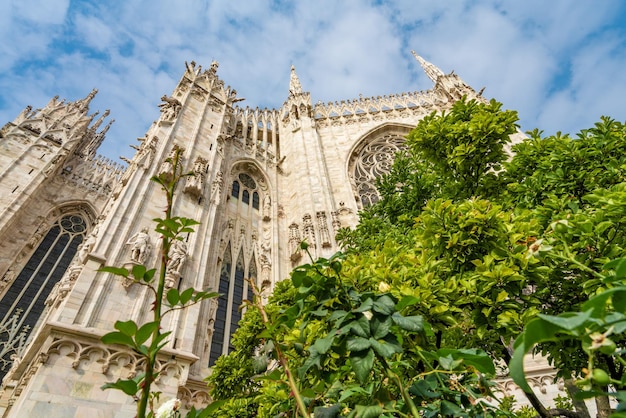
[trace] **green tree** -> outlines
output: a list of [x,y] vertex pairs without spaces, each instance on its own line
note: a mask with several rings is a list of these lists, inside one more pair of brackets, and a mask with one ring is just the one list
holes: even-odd
[[[538,132],[514,147],[515,155],[511,157],[505,152],[511,135],[517,132],[515,112],[501,110],[501,104],[461,100],[443,115],[432,114],[420,122],[407,139],[408,150],[397,158],[390,172],[378,182],[381,201],[360,213],[360,222],[354,231],[342,230],[339,236],[347,253],[296,268],[291,277],[292,299],[276,310],[270,302],[265,329],[260,335],[263,347],[271,340],[284,366],[250,378],[259,383],[256,399],[258,416],[274,416],[281,413],[306,414],[314,411],[316,416],[390,416],[394,414],[434,416],[487,416],[513,413],[505,404],[500,411],[484,407],[480,398],[489,392],[489,372],[484,353],[510,361],[512,340],[539,315],[558,315],[581,308],[588,298],[613,285],[605,280],[607,261],[624,256],[625,182],[626,131],[623,124],[606,118],[574,139],[562,135],[541,139]],[[537,341],[537,350],[544,352],[564,377],[579,373],[588,361],[588,352],[564,339]],[[584,417],[586,412],[573,410],[569,403],[559,402],[559,408],[548,409],[529,391],[529,397],[540,416]],[[602,366],[613,380],[621,381],[623,365],[615,358],[602,358]],[[463,385],[451,380],[454,375],[463,376]],[[286,370],[293,370],[298,379],[292,382]],[[481,368],[470,362],[480,359]],[[620,347],[621,337],[612,339]],[[303,396],[295,403],[295,393]]]

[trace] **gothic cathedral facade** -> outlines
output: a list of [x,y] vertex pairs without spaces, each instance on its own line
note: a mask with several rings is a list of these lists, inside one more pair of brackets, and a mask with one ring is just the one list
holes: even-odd
[[237,329],[242,301],[252,296],[247,279],[252,278],[260,288],[270,289],[304,259],[298,244],[306,239],[314,256],[330,256],[338,250],[334,235],[339,228],[355,226],[359,210],[377,201],[376,178],[389,170],[394,153],[404,146],[404,137],[426,114],[447,109],[462,96],[484,100],[454,73],[448,74],[414,54],[434,85],[432,90],[314,104],[292,68],[287,97],[281,109],[240,108],[237,92],[219,78],[215,61],[206,71],[190,62],[171,96],[163,96],[159,116],[136,147],[135,156],[123,167],[95,154],[112,121],[106,122],[108,110],[101,116],[89,113],[89,104],[96,91],[73,103],[53,98],[43,109],[27,109],[0,130],[0,372],[0,415],[9,417],[44,416],[83,417],[88,416],[133,417],[134,404],[116,391],[101,391],[101,384],[134,375],[142,368],[138,358],[131,352],[103,345],[99,340],[119,320],[148,321],[151,299],[145,288],[98,271],[103,265],[120,266],[135,260],[156,267],[159,242],[151,219],[160,217],[165,203],[160,188],[149,178],[172,169],[165,160],[179,149],[185,170],[194,173],[180,184],[173,212],[201,222],[187,238],[175,274],[169,277],[169,286],[215,290],[223,296],[167,317],[167,329],[173,331],[159,364],[161,375],[156,385],[166,398],[179,397],[186,406],[204,404],[209,400],[203,379],[218,356],[228,353],[230,335]]

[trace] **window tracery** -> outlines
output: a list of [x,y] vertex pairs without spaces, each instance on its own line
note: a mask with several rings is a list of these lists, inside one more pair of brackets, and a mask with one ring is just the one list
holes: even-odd
[[243,313],[242,306],[244,298],[251,300],[253,296],[252,288],[248,284],[246,278],[256,277],[257,268],[254,254],[246,268],[245,264],[243,247],[238,250],[238,255],[235,263],[233,263],[233,246],[230,242],[225,250],[221,267],[218,288],[220,295],[217,301],[217,308],[212,325],[213,329],[211,344],[209,352],[209,366],[213,366],[220,355],[230,352],[233,348],[230,343],[231,337],[237,329]]
[[[13,320],[16,329],[26,330],[22,338],[24,343],[46,307],[45,302],[56,283],[60,281],[69,266],[86,234],[87,225],[83,217],[77,214],[71,214],[58,219],[47,232],[28,261],[12,283],[0,301],[0,318],[3,318],[2,323]],[[6,360],[20,349],[18,341],[12,341],[9,334],[0,333],[0,351],[4,352]],[[6,362],[0,360],[0,378],[6,373]]]
[[357,203],[360,208],[368,207],[376,203],[380,198],[376,186],[376,179],[389,172],[392,166],[396,153],[406,149],[405,139],[402,133],[392,132],[376,138],[355,151],[350,172],[350,176],[353,183],[354,192],[357,199]]

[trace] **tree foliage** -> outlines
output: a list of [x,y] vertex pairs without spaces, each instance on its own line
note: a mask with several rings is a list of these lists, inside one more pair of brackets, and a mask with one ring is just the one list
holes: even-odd
[[[298,267],[276,293],[281,299],[265,306],[268,313],[263,330],[244,325],[235,336],[248,341],[217,365],[211,383],[216,397],[220,389],[232,388],[218,396],[246,396],[254,401],[257,416],[304,415],[314,412],[316,417],[373,416],[515,416],[509,404],[486,404],[483,400],[493,387],[493,357],[510,362],[513,340],[520,334],[529,338],[518,351],[541,350],[564,377],[577,376],[589,379],[589,350],[565,338],[531,338],[532,331],[569,312],[584,312],[588,299],[623,284],[611,261],[623,257],[626,243],[622,219],[626,219],[626,127],[607,117],[574,139],[560,134],[542,139],[537,131],[513,147],[514,155],[507,155],[511,135],[517,133],[517,113],[500,109],[502,104],[461,100],[446,113],[428,115],[407,137],[408,150],[397,157],[390,173],[378,181],[380,201],[360,214],[360,224],[353,230],[342,230],[338,236],[346,252]],[[558,408],[546,409],[530,391],[528,397],[540,416],[585,416],[566,402],[558,402]],[[623,386],[623,365],[618,357],[606,355],[599,360],[614,385]],[[613,329],[611,341],[620,353],[626,342],[623,328]],[[594,330],[608,335],[598,316]],[[219,374],[237,367],[246,373]],[[270,365],[266,371],[253,365],[261,362]],[[604,297],[608,307],[622,305]],[[248,377],[246,385],[233,376]],[[252,308],[246,316],[259,318]],[[282,364],[265,360],[280,357]]]

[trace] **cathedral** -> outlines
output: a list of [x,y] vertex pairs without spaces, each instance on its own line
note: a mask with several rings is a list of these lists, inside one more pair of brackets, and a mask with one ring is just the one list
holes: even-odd
[[154,388],[166,399],[178,396],[186,407],[201,406],[210,401],[204,380],[218,356],[229,352],[229,341],[241,317],[241,303],[252,296],[248,278],[267,290],[305,260],[298,244],[306,239],[314,256],[328,257],[339,249],[334,237],[339,228],[356,226],[359,210],[378,201],[375,179],[389,170],[395,152],[403,148],[405,135],[427,114],[446,109],[463,96],[485,100],[456,74],[448,74],[413,53],[434,85],[428,90],[313,104],[310,93],[301,85],[293,65],[283,107],[274,110],[240,106],[238,92],[219,78],[217,61],[204,70],[193,62],[185,64],[183,75],[171,94],[161,97],[160,115],[136,145],[134,157],[120,165],[96,154],[112,122],[108,111],[91,113],[89,105],[97,90],[74,102],[54,98],[40,110],[28,107],[0,130],[0,377],[0,415],[4,417],[63,416],[132,417],[136,409],[131,399],[117,391],[99,389],[104,383],[134,376],[143,368],[139,357],[130,351],[102,344],[99,337],[111,331],[116,320],[150,321],[151,294],[145,288],[98,270],[104,266],[123,266],[136,261],[155,268],[158,264],[159,239],[152,220],[161,216],[165,204],[163,192],[150,178],[173,170],[168,157],[180,152],[184,170],[193,173],[179,184],[172,212],[201,222],[180,246],[178,262],[167,283],[169,287],[204,289],[219,292],[221,296],[167,316],[164,329],[172,332],[159,360],[159,378]]

